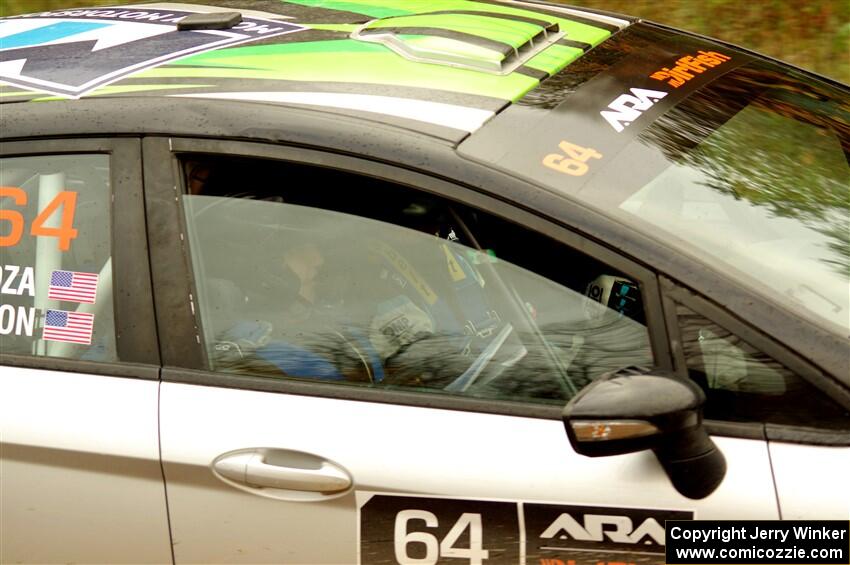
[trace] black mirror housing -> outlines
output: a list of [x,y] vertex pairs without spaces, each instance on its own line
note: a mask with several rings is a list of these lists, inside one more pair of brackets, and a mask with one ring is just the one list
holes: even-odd
[[631,367],[603,376],[580,391],[564,408],[563,417],[571,443],[577,452],[592,457],[614,455],[655,448],[661,444],[663,438],[687,429],[694,428],[701,424],[701,406],[705,399],[703,392],[696,384],[671,375],[667,375],[637,367]]
[[637,367],[630,367],[603,376],[583,389],[564,408],[563,419],[570,442],[576,452],[591,457],[607,456],[635,452],[647,449],[653,450],[676,488],[682,494],[691,498],[703,498],[715,490],[725,475],[725,458],[708,435],[702,425],[702,406],[705,401],[705,394],[695,383],[662,370]]

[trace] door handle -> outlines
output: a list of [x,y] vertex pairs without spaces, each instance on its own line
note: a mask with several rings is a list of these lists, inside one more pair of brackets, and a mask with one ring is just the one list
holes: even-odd
[[217,474],[240,485],[253,489],[264,488],[331,494],[347,490],[352,486],[352,478],[343,468],[331,462],[310,454],[287,450],[264,448],[256,448],[223,454],[213,462],[213,467]]

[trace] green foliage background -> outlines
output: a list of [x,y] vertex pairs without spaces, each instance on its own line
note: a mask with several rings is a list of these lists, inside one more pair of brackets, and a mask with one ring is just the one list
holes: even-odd
[[[642,18],[714,37],[749,48],[850,84],[850,0],[568,0],[560,3],[589,7],[638,16]],[[122,0],[0,0],[0,16],[70,7],[121,4]]]

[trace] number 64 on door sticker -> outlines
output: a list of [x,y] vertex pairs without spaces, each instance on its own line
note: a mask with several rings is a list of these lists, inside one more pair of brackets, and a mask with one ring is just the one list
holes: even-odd
[[393,563],[409,565],[433,565],[447,563],[459,565],[516,564],[520,558],[519,520],[517,504],[513,502],[431,498],[358,492],[359,563]]
[[401,565],[634,565],[663,565],[665,558],[665,521],[694,519],[693,511],[635,508],[600,507],[524,502],[514,502],[410,496],[357,491],[359,563],[393,563]]
[[545,156],[542,161],[543,165],[551,169],[573,176],[582,176],[587,173],[589,166],[587,162],[590,159],[598,159],[603,156],[594,149],[576,145],[564,140],[559,143],[559,149],[564,153],[552,153]]
[[[439,558],[456,558],[468,560],[471,565],[481,565],[489,556],[489,551],[483,548],[482,519],[479,513],[462,513],[442,540],[438,540],[437,536],[426,531],[409,531],[409,522],[416,520],[421,521],[427,529],[439,527],[439,518],[433,513],[425,510],[407,509],[396,513],[394,532],[394,552],[396,560],[400,563],[436,564]],[[425,554],[421,557],[412,557],[410,549],[413,544],[422,544]],[[468,547],[460,547],[459,539],[468,530]]]

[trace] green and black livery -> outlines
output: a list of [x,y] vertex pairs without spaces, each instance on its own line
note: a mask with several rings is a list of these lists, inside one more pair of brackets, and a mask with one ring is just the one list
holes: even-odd
[[[454,0],[288,0],[261,0],[250,4],[252,14],[302,27],[299,32],[257,38],[237,46],[212,49],[143,68],[75,97],[134,96],[215,96],[226,98],[222,93],[250,93],[261,102],[259,93],[318,93],[380,96],[455,105],[494,113],[519,99],[631,22],[591,12],[529,2]],[[49,89],[25,89],[1,76],[0,102],[45,101],[64,97]],[[108,11],[100,7],[99,11],[71,10],[28,16],[94,20]],[[246,3],[215,0],[197,4],[198,11],[244,10]],[[190,10],[187,4],[141,4],[133,7],[121,6],[115,9]],[[0,36],[0,64],[6,63],[4,40]],[[125,13],[113,12],[113,19],[128,17]],[[347,108],[346,113],[359,113],[357,108]]]

